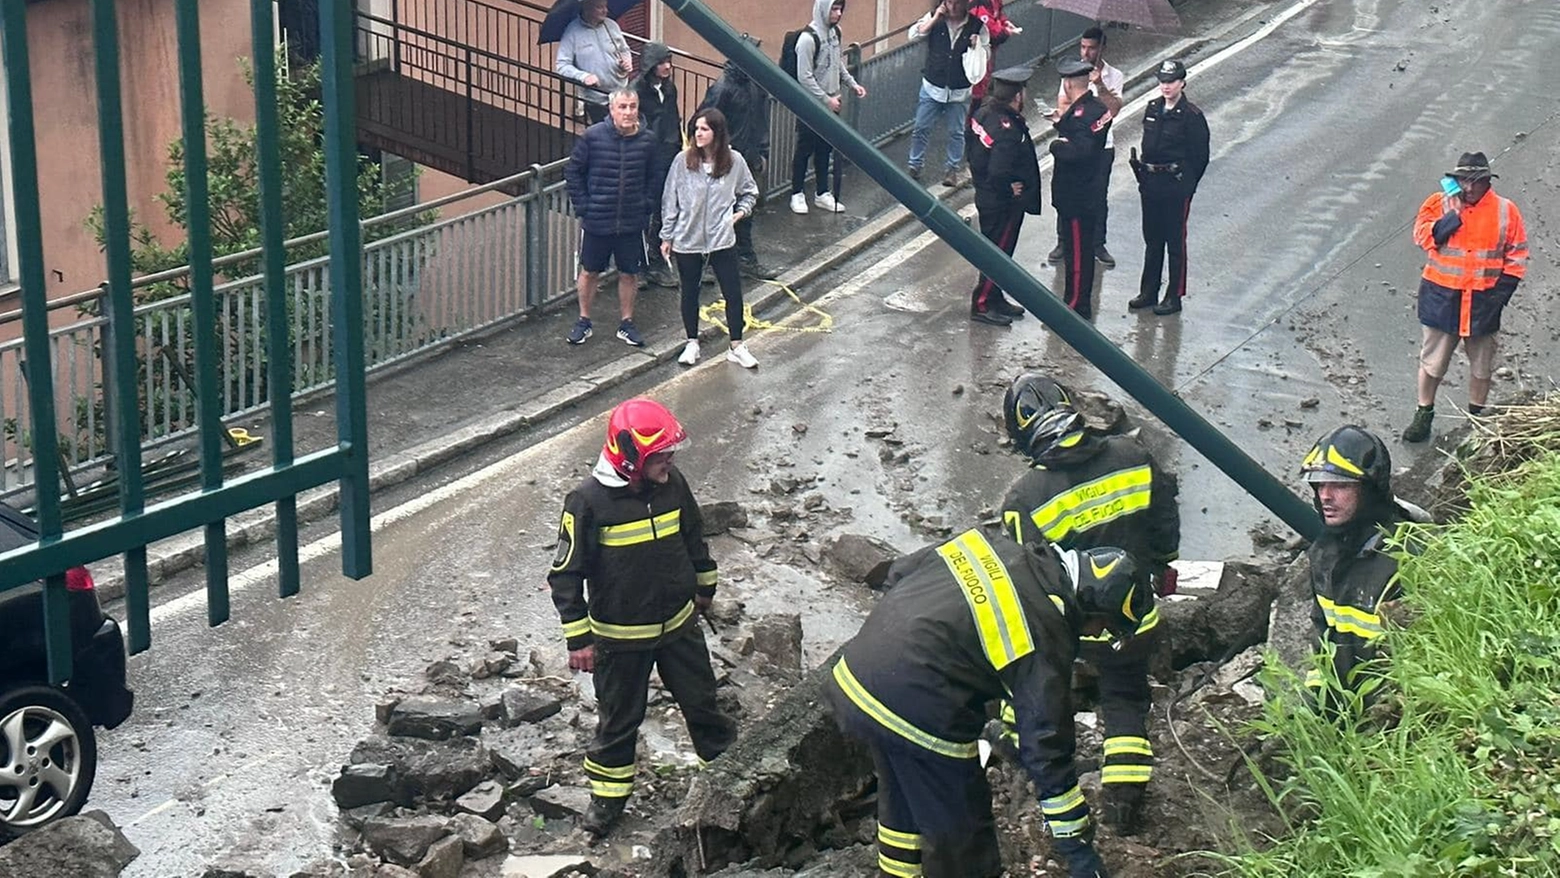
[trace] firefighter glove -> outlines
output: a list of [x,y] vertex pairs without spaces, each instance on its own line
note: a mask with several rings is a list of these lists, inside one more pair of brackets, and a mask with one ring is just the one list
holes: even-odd
[[1460,213],[1452,212],[1444,215],[1432,226],[1432,237],[1437,248],[1444,247],[1451,235],[1461,227],[1462,223]]

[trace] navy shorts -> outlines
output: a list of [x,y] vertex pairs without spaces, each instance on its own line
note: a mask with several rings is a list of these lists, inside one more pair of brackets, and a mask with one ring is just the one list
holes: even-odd
[[585,272],[598,273],[606,270],[610,261],[614,263],[621,274],[638,275],[643,271],[646,259],[644,236],[642,231],[617,235],[598,236],[582,230],[579,251],[580,266]]

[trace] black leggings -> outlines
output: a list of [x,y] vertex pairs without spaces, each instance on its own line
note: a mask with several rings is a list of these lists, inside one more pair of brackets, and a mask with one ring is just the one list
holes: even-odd
[[816,178],[816,192],[820,195],[830,192],[829,170],[833,147],[827,140],[805,125],[798,122],[797,129],[797,141],[792,169],[792,195],[803,192],[808,161],[812,161]]
[[703,268],[707,262],[713,270],[724,299],[727,325],[732,343],[741,341],[744,327],[744,308],[738,254],[734,246],[707,254],[673,252],[680,278],[682,315],[687,339],[698,338],[698,329],[700,288]]

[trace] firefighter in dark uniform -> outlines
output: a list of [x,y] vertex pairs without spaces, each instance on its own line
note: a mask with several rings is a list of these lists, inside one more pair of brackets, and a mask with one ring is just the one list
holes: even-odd
[[1119,548],[1062,553],[1045,543],[1023,547],[1003,536],[987,537],[972,529],[941,545],[931,546],[896,561],[889,573],[889,589],[842,652],[825,691],[843,731],[870,746],[877,776],[879,868],[894,878],[988,878],[1002,873],[988,787],[977,746],[988,702],[1011,696],[1022,740],[1021,760],[1040,797],[1040,807],[1053,835],[1053,850],[1076,878],[1108,875],[1092,843],[1094,826],[1074,768],[1075,733],[1070,693],[1071,668],[1081,635],[1111,629],[1128,638],[1155,605],[1147,580]]
[[[1042,374],[1025,373],[1014,380],[1004,399],[1004,419],[1015,449],[1029,458],[1032,468],[1011,487],[1001,507],[1006,530],[1025,545],[1052,543],[1065,550],[1115,546],[1129,553],[1138,567],[1153,576],[1159,596],[1174,593],[1176,572],[1170,564],[1178,555],[1180,528],[1176,481],[1159,468],[1149,453],[1134,437],[1102,434],[1084,423],[1067,388]],[[1151,699],[1147,673],[1159,621],[1157,611],[1144,618],[1130,643],[1117,645],[1108,634],[1082,641],[1081,656],[1099,671],[1099,711],[1104,724],[1102,783],[1106,796],[1106,820],[1121,832],[1135,832],[1154,759],[1147,730]]]
[[[1040,170],[1031,135],[1022,113],[1026,84],[1033,70],[1025,67],[1013,67],[994,72],[992,84],[982,106],[970,120],[973,147],[969,156],[981,233],[1011,257],[1025,214],[1041,213]],[[1000,288],[982,272],[972,293],[971,320],[1005,326],[1025,313],[1023,308],[1007,300]]]
[[603,836],[622,814],[634,785],[637,733],[646,712],[649,674],[654,666],[681,709],[698,756],[708,762],[724,751],[735,740],[736,726],[716,705],[716,683],[698,618],[713,601],[717,573],[703,536],[701,511],[683,475],[670,463],[675,450],[687,440],[684,430],[668,410],[650,399],[634,398],[619,405],[610,416],[604,449],[591,474],[565,498],[556,555],[547,578],[567,642],[570,669],[593,673],[598,705],[598,727],[583,764],[592,792],[591,804],[580,825],[594,835]]
[[[1302,461],[1301,473],[1313,490],[1315,504],[1323,522],[1323,531],[1307,551],[1314,602],[1312,617],[1319,652],[1325,643],[1333,646],[1332,673],[1341,688],[1359,689],[1360,673],[1377,657],[1376,641],[1384,631],[1379,606],[1401,596],[1396,579],[1398,562],[1384,544],[1402,521],[1429,521],[1423,510],[1393,498],[1390,480],[1392,466],[1388,448],[1378,436],[1360,427],[1348,424],[1321,437]],[[1308,689],[1318,695],[1329,690],[1328,676],[1319,668],[1312,668],[1304,679]],[[1319,697],[1320,702],[1331,704],[1334,699]]]
[[[1180,313],[1187,288],[1186,242],[1187,224],[1192,198],[1209,162],[1209,130],[1203,112],[1183,95],[1186,71],[1181,61],[1165,60],[1156,72],[1162,94],[1148,103],[1144,116],[1141,159],[1134,148],[1130,163],[1139,184],[1146,251],[1139,295],[1129,302],[1129,310],[1151,307],[1156,315]],[[1169,254],[1169,276],[1162,301],[1158,299],[1166,250]]]
[[1102,184],[1101,166],[1106,136],[1112,121],[1112,115],[1104,103],[1089,90],[1093,65],[1079,59],[1065,59],[1057,65],[1068,106],[1059,108],[1054,126],[1057,136],[1048,147],[1055,163],[1052,179],[1052,202],[1058,213],[1062,232],[1065,303],[1081,317],[1092,317],[1092,292],[1095,270],[1095,228],[1098,223],[1097,211],[1104,199],[1098,190]]

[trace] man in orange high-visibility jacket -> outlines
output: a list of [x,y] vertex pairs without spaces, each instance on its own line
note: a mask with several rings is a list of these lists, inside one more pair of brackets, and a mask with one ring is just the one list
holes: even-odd
[[1418,407],[1402,438],[1407,442],[1422,442],[1430,436],[1436,392],[1458,344],[1462,343],[1470,363],[1469,414],[1481,415],[1487,405],[1501,313],[1524,274],[1528,257],[1527,237],[1521,213],[1513,202],[1490,191],[1493,174],[1484,152],[1464,153],[1443,182],[1441,191],[1428,197],[1419,210],[1413,228],[1413,240],[1429,254],[1418,292],[1418,316],[1424,330],[1418,374]]

